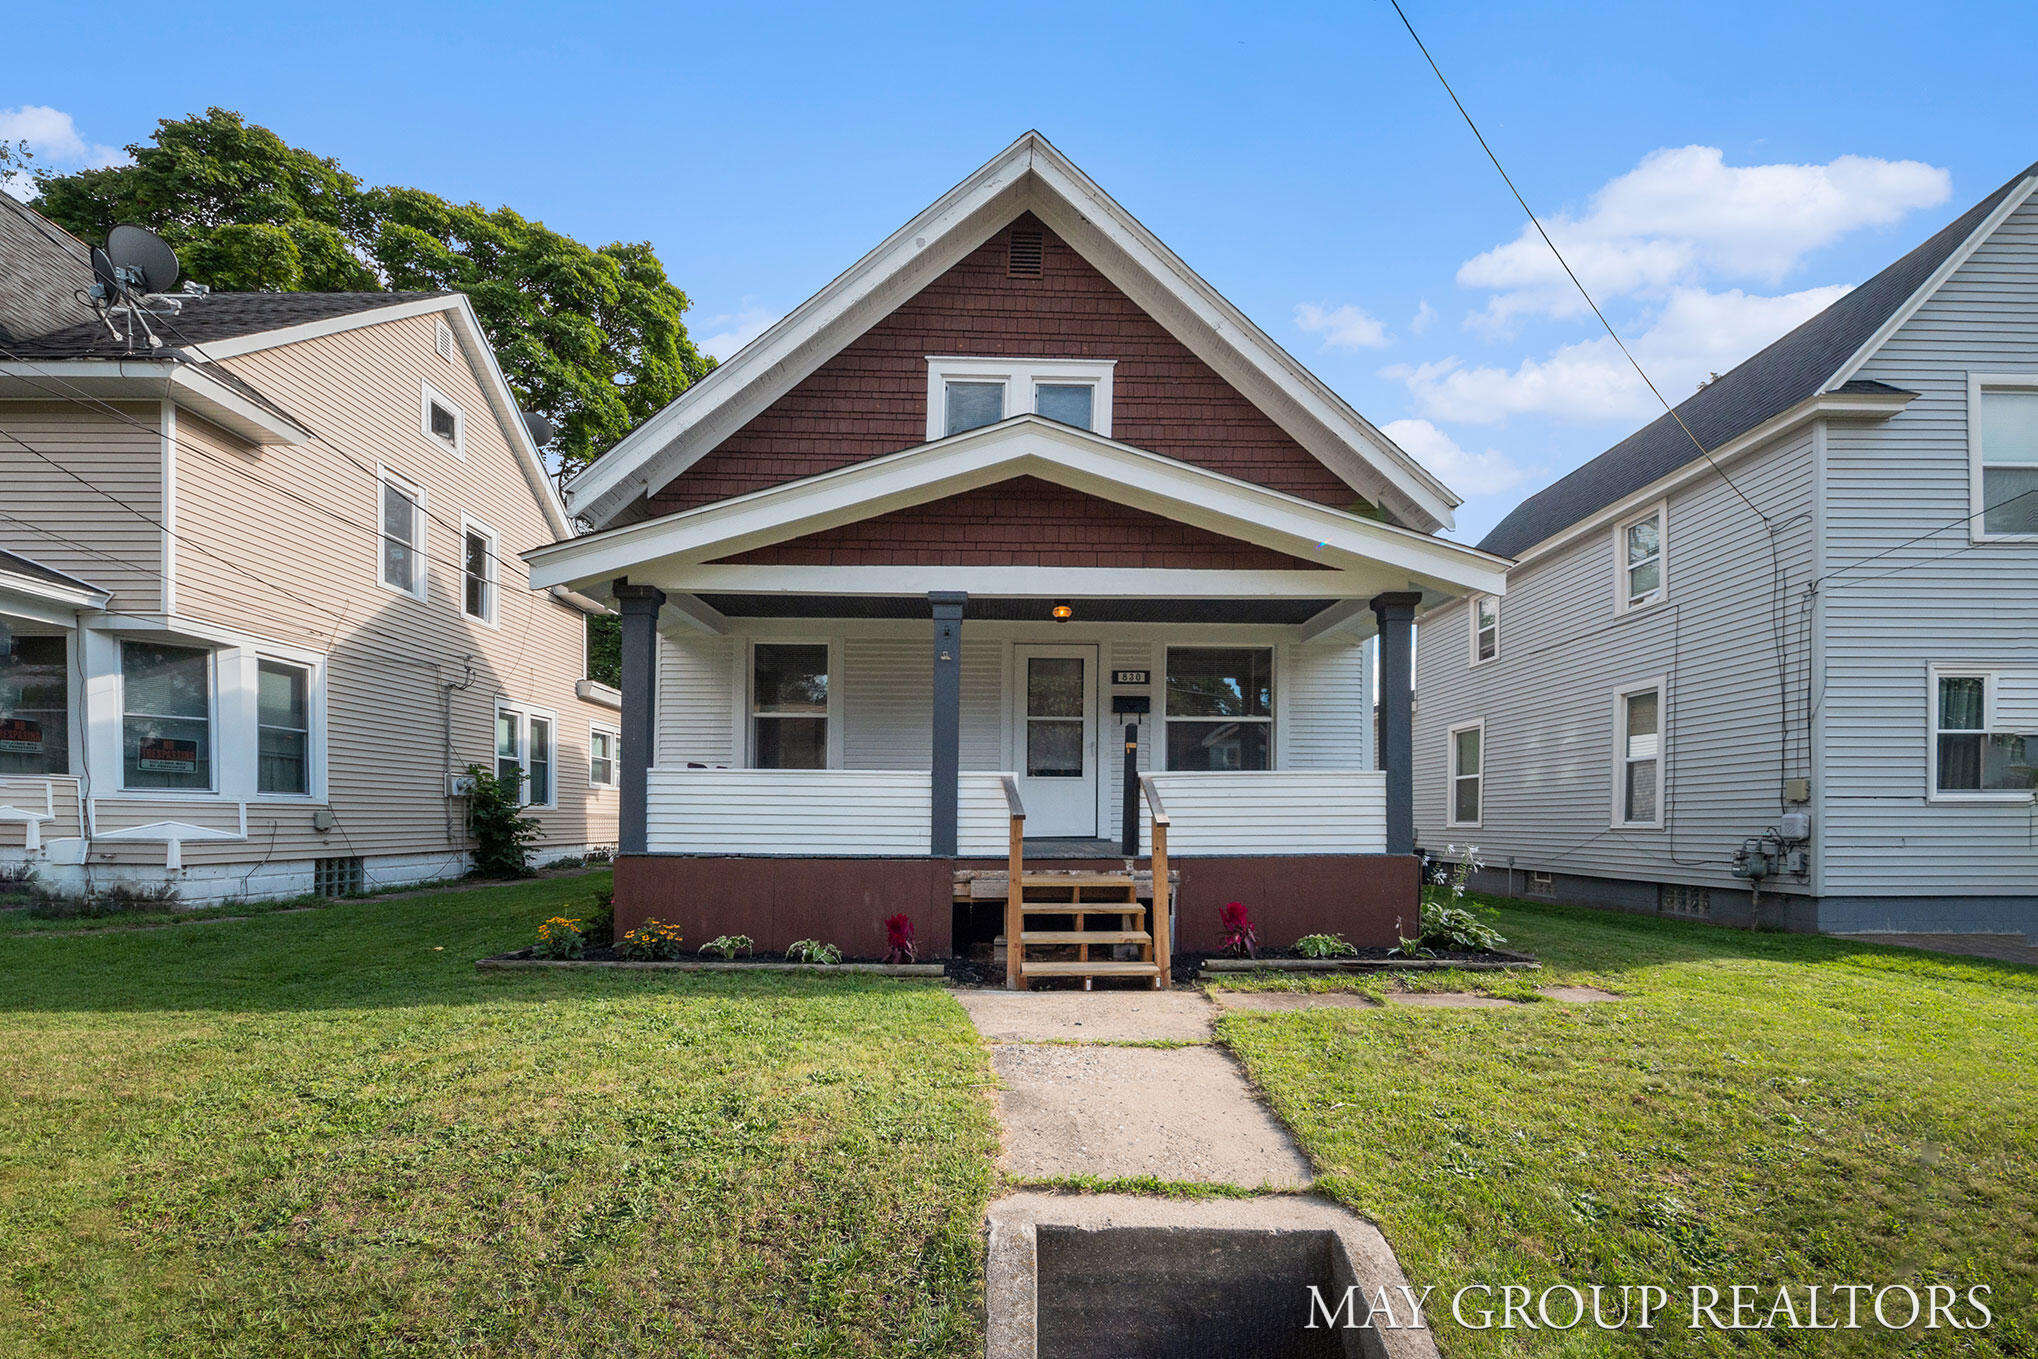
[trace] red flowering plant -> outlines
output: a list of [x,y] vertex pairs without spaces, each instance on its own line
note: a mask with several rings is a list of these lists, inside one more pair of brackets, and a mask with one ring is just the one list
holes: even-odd
[[1226,953],[1256,959],[1257,937],[1244,903],[1234,901],[1221,908],[1220,915],[1223,932],[1222,946]]
[[916,954],[913,924],[906,913],[898,913],[887,918],[884,923],[887,935],[888,952],[884,960],[888,963],[908,963],[915,960]]

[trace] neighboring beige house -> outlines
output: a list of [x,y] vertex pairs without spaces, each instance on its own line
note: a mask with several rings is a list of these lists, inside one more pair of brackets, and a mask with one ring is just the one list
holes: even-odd
[[49,888],[71,892],[172,882],[182,902],[345,892],[461,874],[471,852],[458,773],[472,763],[522,775],[542,834],[539,861],[608,848],[616,840],[618,695],[586,680],[585,615],[600,606],[562,591],[532,593],[519,553],[572,535],[545,468],[465,297],[455,294],[213,294],[151,299],[148,323],[162,344],[114,334],[75,299],[91,279],[85,246],[0,196],[0,869],[26,861]]

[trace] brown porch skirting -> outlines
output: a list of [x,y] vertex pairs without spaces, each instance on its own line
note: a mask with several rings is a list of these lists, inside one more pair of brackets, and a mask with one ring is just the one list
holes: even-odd
[[[951,957],[953,874],[959,868],[1000,871],[1006,861],[988,859],[751,857],[647,854],[621,856],[615,865],[616,927],[620,934],[652,918],[678,925],[691,947],[721,934],[749,933],[760,951],[779,952],[796,939],[813,938],[836,944],[849,957],[880,957],[887,947],[883,919],[902,910],[912,919],[922,958]],[[1339,933],[1358,946],[1389,946],[1417,929],[1420,863],[1414,856],[1379,854],[1176,858],[1170,864],[1178,875],[1175,952],[1216,951],[1221,936],[1219,912],[1230,901],[1244,902],[1263,946],[1285,948],[1309,932]],[[1028,869],[1067,868],[1111,871],[1121,860],[1028,860]]]

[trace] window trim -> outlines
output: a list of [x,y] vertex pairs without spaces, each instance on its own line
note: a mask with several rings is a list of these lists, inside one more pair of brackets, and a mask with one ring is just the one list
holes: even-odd
[[[1494,662],[1500,658],[1499,636],[1501,609],[1500,596],[1482,593],[1472,595],[1468,601],[1469,631],[1469,664],[1474,667]],[[1482,658],[1479,654],[1480,635],[1486,630],[1479,623],[1479,606],[1486,601],[1491,601],[1493,608],[1493,620],[1492,629],[1494,649],[1492,655]]]
[[[123,796],[194,799],[219,796],[223,787],[221,764],[221,686],[220,647],[158,635],[119,636],[115,639],[114,670],[118,692],[116,710],[118,741],[115,755],[120,791]],[[124,648],[129,644],[168,647],[201,652],[206,657],[208,697],[207,736],[207,766],[210,781],[206,787],[177,788],[137,787],[127,784],[126,747],[126,725],[129,714]]]
[[[620,786],[621,764],[621,731],[618,725],[591,721],[589,725],[589,788],[596,790],[617,790]],[[606,735],[612,739],[611,778],[608,782],[597,781],[592,774],[597,735]]]
[[[1447,728],[1445,818],[1446,827],[1452,829],[1479,829],[1483,827],[1484,798],[1484,773],[1487,750],[1484,718],[1455,724]],[[1459,770],[1457,737],[1462,733],[1473,730],[1479,733],[1479,759],[1477,772],[1468,775]],[[1458,782],[1471,777],[1478,785],[1478,817],[1470,821],[1456,820]]]
[[1996,734],[1998,730],[1998,686],[2003,669],[2013,667],[1932,663],[1927,666],[1926,695],[1927,708],[1926,775],[1927,802],[1937,804],[2007,803],[2030,804],[2038,794],[2031,790],[1999,789],[1942,790],[1938,785],[1940,724],[1940,680],[1947,678],[1980,678],[1984,681],[1982,734]]
[[[1613,758],[1612,775],[1611,828],[1615,830],[1644,830],[1665,828],[1669,797],[1667,740],[1669,700],[1666,676],[1661,674],[1618,687],[1612,694]],[[1631,697],[1654,691],[1657,697],[1656,743],[1657,787],[1657,817],[1648,821],[1627,820],[1624,816],[1627,768],[1630,761],[1627,751],[1626,712],[1627,702]]]
[[[432,385],[428,379],[421,382],[420,431],[427,441],[436,447],[464,460],[464,438],[466,422],[463,408]],[[454,416],[455,432],[450,442],[434,432],[431,427],[431,406],[436,403],[449,411]]]
[[[462,617],[494,628],[499,627],[501,588],[501,539],[499,534],[485,523],[463,512],[461,519],[461,540],[459,609]],[[467,539],[471,534],[483,537],[488,545],[485,586],[485,610],[480,616],[469,612],[466,605],[467,567],[466,557]]]
[[2038,543],[2038,533],[1990,533],[1984,526],[1985,498],[1984,453],[1981,437],[1980,405],[1983,395],[1990,390],[2038,392],[2038,372],[2019,371],[2015,372],[1969,372],[1968,377],[1967,431],[1969,486],[1969,539],[1971,543]]
[[[1670,580],[1668,567],[1671,548],[1666,498],[1614,522],[1613,538],[1614,560],[1614,601],[1616,615],[1645,612],[1667,603],[1670,598]],[[1630,528],[1653,517],[1658,518],[1659,530],[1656,560],[1659,567],[1659,585],[1654,599],[1632,602],[1629,584],[1630,568],[1626,558],[1626,536]]]
[[[392,593],[422,601],[428,599],[429,559],[427,493],[423,486],[385,466],[379,466],[374,520],[377,530],[375,573],[379,586]],[[383,501],[387,488],[392,486],[411,500],[413,505],[413,539],[411,545],[416,561],[415,588],[407,589],[388,581],[381,550],[387,534],[383,526],[385,507]]]
[[[1154,760],[1157,768],[1165,772],[1173,770],[1168,758],[1168,725],[1175,721],[1208,723],[1222,721],[1264,723],[1268,726],[1266,771],[1282,769],[1281,733],[1276,720],[1281,711],[1281,696],[1283,692],[1282,647],[1273,643],[1171,642],[1164,645],[1160,671],[1155,688],[1155,699],[1158,710],[1153,716],[1159,729]],[[1173,717],[1167,713],[1167,678],[1172,669],[1171,654],[1176,649],[1211,650],[1263,650],[1269,652],[1270,703],[1266,717],[1211,718]]]
[[[949,380],[1003,383],[1006,389],[1005,418],[1032,412],[1036,404],[1035,390],[1038,385],[1088,385],[1094,388],[1091,432],[1111,438],[1113,378],[1116,360],[927,355],[928,375],[927,438],[930,442],[947,436],[945,412],[945,385]],[[1014,410],[1015,392],[1023,394],[1026,410]]]
[[[559,805],[561,758],[560,724],[555,710],[517,702],[497,696],[489,736],[491,750],[488,768],[499,770],[500,757],[496,739],[501,719],[506,714],[514,716],[518,724],[518,759],[525,776],[520,789],[520,806],[537,811],[556,810]],[[550,784],[547,801],[541,802],[529,801],[531,755],[530,724],[533,718],[549,723],[551,731]]]
[[761,645],[786,646],[820,646],[826,648],[829,680],[825,715],[825,770],[843,769],[843,728],[841,712],[841,684],[842,648],[838,638],[766,634],[753,637],[741,651],[743,669],[739,679],[742,706],[741,767],[748,769],[764,768],[757,764],[756,709],[756,648]]

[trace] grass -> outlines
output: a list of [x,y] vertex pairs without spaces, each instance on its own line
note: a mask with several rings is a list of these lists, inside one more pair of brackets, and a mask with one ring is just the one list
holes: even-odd
[[961,1011],[936,985],[853,977],[620,974],[476,974],[472,960],[527,942],[539,921],[606,882],[596,877],[344,905],[192,929],[0,939],[0,1356],[593,1355],[963,1355],[980,1349],[980,1226],[995,1148],[987,1063]]
[[1760,1284],[1764,1316],[1779,1287],[1845,1283],[1989,1285],[1996,1322],[1987,1332],[1690,1331],[1625,1332],[1464,1330],[1437,1307],[1438,1338],[1448,1356],[1767,1353],[2032,1355],[2038,1343],[2038,970],[1956,957],[1507,902],[1495,923],[1547,966],[1528,978],[1462,973],[1449,986],[1505,994],[1515,985],[1594,984],[1623,994],[1621,1002],[1465,1012],[1402,1008],[1225,1013],[1218,1027],[1319,1166],[1319,1187],[1381,1224],[1411,1279],[1446,1297],[1465,1285],[1661,1284],[1679,1298],[1694,1284]]

